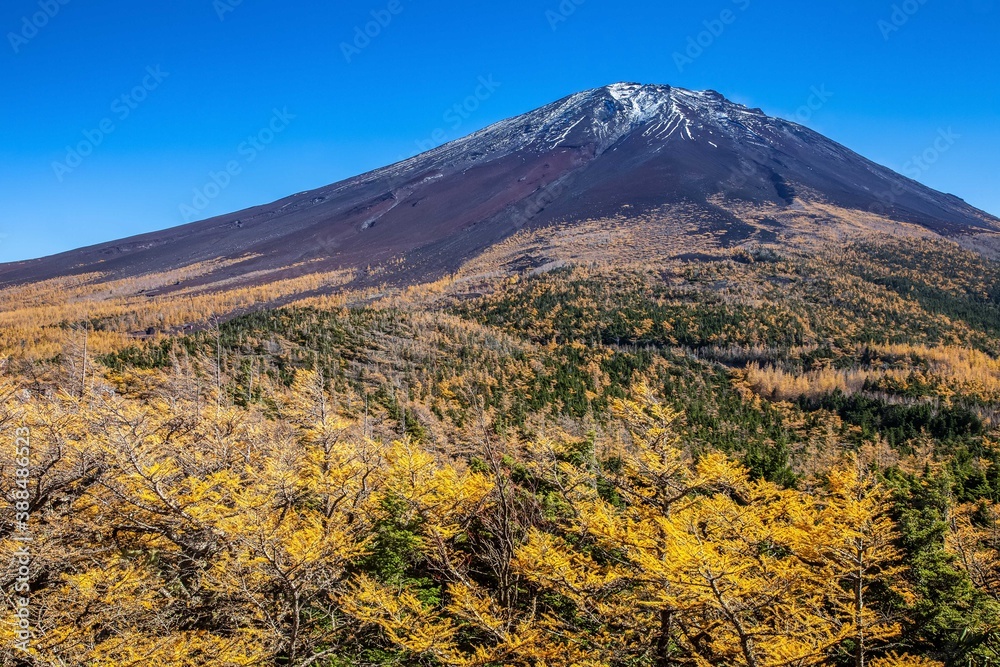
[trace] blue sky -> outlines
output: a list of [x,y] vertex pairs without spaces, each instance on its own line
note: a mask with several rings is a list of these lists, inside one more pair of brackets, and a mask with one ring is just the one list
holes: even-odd
[[[859,152],[997,215],[1000,209],[1000,0],[851,0],[823,3],[783,0],[701,0],[690,2],[579,0],[526,0],[498,3],[440,0],[348,0],[326,3],[291,0],[173,0],[159,3],[116,0],[7,0],[0,9],[0,86],[6,92],[0,110],[0,198],[6,218],[0,224],[0,262],[39,256],[241,209],[373,169],[579,90],[624,80],[717,90],[735,100],[808,125]],[[944,130],[960,137],[931,163],[914,162]]]

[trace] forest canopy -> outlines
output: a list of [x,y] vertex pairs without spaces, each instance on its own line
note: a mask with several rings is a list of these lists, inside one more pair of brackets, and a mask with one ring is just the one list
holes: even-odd
[[[164,295],[166,318],[154,325],[143,302],[111,294],[88,312],[79,300],[96,294],[91,282],[3,292],[0,421],[11,455],[0,457],[1,645],[17,646],[21,612],[30,631],[26,649],[0,650],[0,665],[272,665],[277,666],[420,665],[557,667],[1000,665],[1000,430],[1000,271],[995,264],[946,242],[871,238],[808,255],[752,247],[713,261],[672,261],[645,267],[581,264],[377,294],[308,296],[333,275],[240,293]],[[245,304],[274,298],[288,302],[248,313]],[[27,467],[14,455],[19,436],[30,453]],[[32,539],[24,572],[19,558],[26,532]]]

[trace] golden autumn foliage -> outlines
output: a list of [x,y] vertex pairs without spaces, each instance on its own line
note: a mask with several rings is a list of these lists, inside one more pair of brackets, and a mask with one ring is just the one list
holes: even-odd
[[559,485],[573,491],[561,536],[535,529],[516,557],[523,576],[577,604],[586,619],[607,631],[590,637],[587,646],[607,664],[616,664],[626,655],[646,656],[657,664],[713,664],[717,659],[733,665],[765,666],[827,664],[832,649],[850,638],[862,655],[868,650],[859,638],[876,643],[896,637],[901,628],[866,607],[866,591],[874,582],[898,581],[903,568],[891,544],[893,534],[883,492],[850,464],[831,473],[828,489],[820,496],[782,489],[763,481],[751,482],[743,470],[715,454],[687,462],[669,436],[670,412],[650,400],[648,389],[639,387],[640,402],[623,401],[617,406],[633,437],[622,451],[619,477],[614,480],[622,506],[600,498],[584,480],[564,478]]
[[902,394],[921,388],[933,388],[935,394],[946,398],[958,394],[974,397],[983,401],[993,402],[1000,399],[1000,361],[978,350],[949,346],[932,347],[925,345],[894,344],[869,346],[867,350],[881,361],[879,368],[824,368],[803,373],[787,371],[775,366],[762,367],[758,362],[749,363],[740,379],[760,395],[781,400],[790,400],[803,396],[817,396],[836,391],[852,394],[863,390],[866,385]]
[[[7,385],[4,417],[30,426],[35,450],[37,550],[33,559],[34,658],[38,664],[125,665],[152,661],[161,665],[335,664],[374,642],[406,664],[475,665],[616,665],[633,659],[648,664],[820,665],[847,640],[863,637],[875,649],[898,634],[899,626],[864,603],[872,581],[903,583],[883,490],[851,461],[831,473],[823,491],[808,494],[749,479],[744,469],[716,453],[692,459],[674,435],[675,412],[660,404],[644,384],[614,408],[626,439],[607,446],[616,463],[605,478],[588,458],[572,456],[580,443],[562,434],[504,453],[488,438],[478,472],[406,439],[389,442],[372,441],[316,372],[301,371],[277,403],[278,421],[254,410],[190,404],[178,396],[134,400],[107,393],[79,397],[29,394]],[[542,495],[535,502],[513,483],[512,457]],[[401,539],[407,554],[395,573],[378,564]],[[6,560],[16,547],[7,524],[0,553]],[[418,564],[424,578],[405,574]]]
[[[1000,511],[990,494],[996,483],[994,411],[1000,395],[996,342],[966,310],[922,304],[919,288],[894,290],[886,275],[921,281],[918,270],[882,271],[867,253],[886,250],[878,239],[793,257],[751,247],[723,251],[678,208],[649,218],[648,239],[608,221],[517,234],[453,274],[427,286],[330,295],[352,277],[340,272],[285,277],[254,288],[222,277],[230,264],[196,265],[168,275],[113,282],[96,275],[0,290],[0,431],[31,431],[31,665],[202,666],[688,667],[931,666],[955,646],[927,647],[943,635],[985,648],[968,665],[989,666],[1000,616],[977,595],[1000,603]],[[0,507],[0,643],[13,643],[14,508]],[[932,257],[948,288],[992,299],[974,260],[952,248]],[[793,216],[794,232],[814,239],[828,210],[813,205],[801,212],[756,211],[754,226],[773,215]],[[874,422],[891,408],[927,416],[910,431]],[[215,317],[290,301],[300,307],[223,324]],[[864,397],[867,422],[834,400],[811,410],[796,400]],[[503,271],[527,250],[554,259],[521,274]],[[942,584],[927,575],[960,582],[954,605],[935,617]],[[14,500],[14,463],[0,456],[0,492]],[[673,259],[695,249],[719,253],[716,262]],[[0,651],[0,667],[22,666],[24,656]],[[613,251],[626,259],[610,271],[601,257]],[[211,290],[185,283],[211,277]],[[680,243],[678,225],[697,236]]]
[[205,286],[184,287],[184,281],[207,276],[233,263],[195,264],[177,271],[132,279],[108,281],[98,274],[49,281],[0,291],[0,355],[16,355],[36,359],[53,357],[87,333],[92,354],[102,354],[118,350],[129,344],[130,336],[152,330],[157,333],[172,332],[187,326],[204,326],[217,317],[321,290],[329,290],[350,282],[354,275],[349,271],[307,272],[296,277],[243,275],[240,284],[232,284],[232,279],[218,279]]
[[951,530],[949,534],[948,547],[955,553],[976,586],[994,598],[1000,599],[1000,518],[1000,506],[994,503],[984,501],[976,504],[964,504],[955,509],[951,517]]

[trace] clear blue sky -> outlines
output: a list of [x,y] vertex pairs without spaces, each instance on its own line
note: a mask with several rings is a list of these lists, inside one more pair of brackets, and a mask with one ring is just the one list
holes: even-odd
[[[108,0],[6,0],[0,10],[0,86],[5,93],[0,109],[0,261],[28,258],[183,223],[193,210],[202,219],[330,183],[408,156],[444,137],[451,139],[576,91],[622,80],[716,89],[734,100],[792,118],[816,87],[833,95],[809,114],[808,125],[877,161],[901,170],[948,128],[961,137],[932,164],[919,167],[919,180],[1000,215],[1000,0],[844,0],[836,3],[795,0],[729,0],[665,1],[531,0],[498,3],[442,0],[344,0],[338,2],[243,0],[172,0],[168,3]],[[343,46],[374,16],[387,23],[368,44],[345,55]],[[674,57],[698,37],[706,48],[680,67]],[[236,166],[225,187],[215,188],[209,175]],[[455,112],[477,90],[484,99]],[[480,76],[499,85],[490,93],[480,86]],[[66,153],[83,142],[83,159]],[[275,109],[295,117],[274,119]]]

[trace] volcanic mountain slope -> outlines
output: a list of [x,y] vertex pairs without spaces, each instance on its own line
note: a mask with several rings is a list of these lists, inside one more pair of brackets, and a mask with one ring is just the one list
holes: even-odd
[[438,277],[523,227],[606,218],[635,218],[669,205],[685,205],[704,231],[715,232],[728,244],[751,240],[752,231],[734,212],[742,203],[782,211],[817,203],[875,214],[949,236],[998,232],[1000,221],[953,196],[936,192],[874,163],[804,127],[731,102],[715,92],[695,92],[667,86],[622,83],[576,94],[397,164],[328,186],[233,214],[48,257],[0,266],[0,285],[97,272],[109,280],[170,271],[196,263],[222,259],[226,269],[200,277],[201,285],[253,274],[354,269],[393,263],[403,283]]

